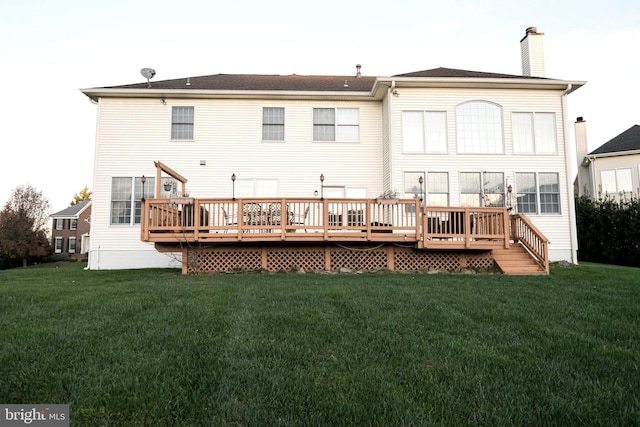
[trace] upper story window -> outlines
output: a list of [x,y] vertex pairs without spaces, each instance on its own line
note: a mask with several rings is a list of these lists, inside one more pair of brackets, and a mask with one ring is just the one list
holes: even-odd
[[519,113],[512,113],[512,123],[513,147],[514,153],[525,154],[557,154],[557,149],[556,130],[554,113]]
[[194,140],[194,107],[190,106],[172,106],[171,139],[174,140]]
[[70,226],[70,230],[77,230],[77,219],[70,219],[69,226]]
[[111,207],[111,217],[110,224],[124,224],[131,225],[140,223],[141,213],[141,199],[144,197],[153,197],[155,189],[155,178],[147,178],[144,187],[140,177],[112,177]]
[[314,108],[313,113],[313,141],[359,142],[359,109],[355,108]]
[[64,228],[64,219],[62,219],[56,218],[58,219],[54,219],[54,228],[57,230],[63,230]]
[[263,107],[263,114],[262,139],[264,141],[284,141],[285,117],[285,109],[277,107]]
[[456,106],[456,118],[458,153],[494,154],[499,154],[504,153],[502,114],[502,110],[499,105],[485,101],[470,101]]
[[615,195],[621,193],[632,192],[633,190],[631,169],[627,168],[625,169],[602,170],[600,173],[601,177],[601,193]]
[[428,152],[441,153],[447,151],[447,141],[446,112],[442,111],[402,111],[402,130],[403,152],[410,153],[424,153]]

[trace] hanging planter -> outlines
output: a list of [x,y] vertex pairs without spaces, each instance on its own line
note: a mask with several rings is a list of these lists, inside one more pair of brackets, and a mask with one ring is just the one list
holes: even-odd
[[173,187],[173,183],[169,181],[166,181],[164,184],[164,190],[167,192],[171,191]]

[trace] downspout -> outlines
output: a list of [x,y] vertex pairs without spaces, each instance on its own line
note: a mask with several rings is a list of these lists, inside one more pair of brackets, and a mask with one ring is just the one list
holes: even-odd
[[393,190],[393,182],[394,168],[393,155],[392,118],[392,108],[393,94],[395,90],[396,86],[395,80],[392,80],[389,88],[387,94],[388,103],[387,108],[388,108],[387,115],[387,139],[388,176],[388,182],[389,188],[384,188],[384,182],[383,185],[383,191],[389,190]]
[[569,172],[573,172],[573,168],[571,160],[571,155],[570,147],[572,147],[567,140],[567,134],[569,136],[567,120],[568,114],[567,101],[567,97],[572,88],[572,84],[568,83],[566,88],[561,97],[563,119],[565,151],[565,168],[567,173],[566,182],[568,200],[570,227],[571,262],[576,265],[578,264],[577,253],[578,249],[577,228],[577,222],[575,204],[575,197],[572,179],[573,173],[569,176]]

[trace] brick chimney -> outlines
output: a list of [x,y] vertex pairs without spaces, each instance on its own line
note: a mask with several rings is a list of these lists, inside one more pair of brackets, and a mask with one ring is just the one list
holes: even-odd
[[520,42],[521,48],[522,72],[524,76],[539,77],[546,77],[544,50],[544,33],[538,33],[536,27],[528,27],[525,36]]

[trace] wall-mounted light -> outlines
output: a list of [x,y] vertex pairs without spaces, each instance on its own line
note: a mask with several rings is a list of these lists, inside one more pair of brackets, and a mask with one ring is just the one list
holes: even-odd
[[418,183],[419,181],[420,189],[420,200],[419,198],[421,205],[423,201],[423,177],[421,176],[419,176]]
[[235,200],[235,184],[236,176],[234,172],[231,177],[232,183],[232,200],[236,201]]
[[161,97],[160,100],[163,105],[166,105],[166,101],[164,97]]
[[323,174],[320,175],[321,189],[321,200],[323,200],[323,183],[325,178]]
[[393,96],[397,97],[399,96],[399,92],[398,91],[394,89],[392,93]]
[[145,175],[142,175],[141,179],[142,187],[142,196],[141,200],[144,201],[145,199],[145,187],[146,179]]

